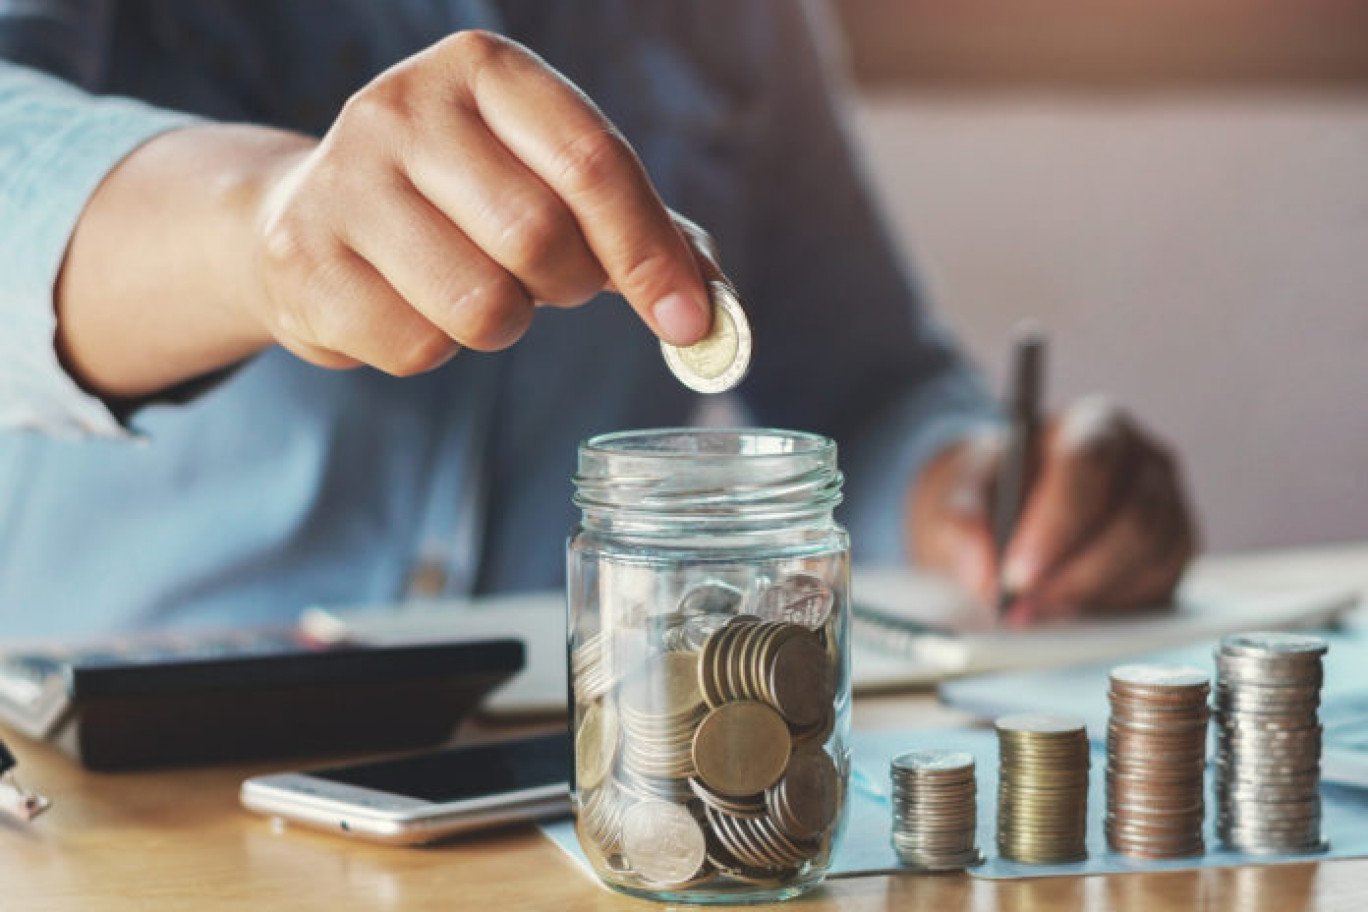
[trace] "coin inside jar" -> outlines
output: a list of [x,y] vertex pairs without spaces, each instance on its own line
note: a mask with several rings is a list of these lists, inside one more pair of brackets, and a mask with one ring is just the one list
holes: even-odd
[[772,787],[767,796],[771,815],[788,835],[800,839],[815,838],[825,831],[835,818],[839,796],[839,776],[832,758],[822,750],[803,750],[794,752],[781,779]]
[[706,840],[702,828],[685,807],[664,801],[646,800],[633,805],[623,814],[621,839],[623,855],[632,869],[645,880],[662,885],[674,885],[688,882],[696,876],[704,864],[706,853]]
[[749,323],[734,292],[725,282],[709,280],[707,287],[712,305],[712,326],[707,336],[691,346],[680,347],[661,341],[661,347],[666,364],[678,380],[686,386],[700,393],[711,394],[726,392],[736,386],[748,372],[751,355],[752,339]]
[[745,599],[745,594],[735,586],[719,581],[709,581],[692,585],[682,594],[676,607],[677,612],[687,617],[698,615],[728,615],[736,613]]
[[649,668],[643,668],[638,674],[623,685],[621,699],[623,711],[637,715],[673,719],[689,716],[702,707],[703,697],[699,689],[698,656],[690,652],[670,652],[661,655]]
[[790,758],[791,744],[788,727],[781,716],[766,704],[750,701],[729,702],[708,713],[699,725],[693,740],[693,760],[698,776],[710,789],[728,796],[744,796],[756,794],[774,784],[784,772]]
[[811,629],[822,628],[829,620],[834,603],[834,594],[830,586],[819,577],[805,573],[797,573],[786,576],[761,594],[758,611],[764,617],[802,625]]
[[777,647],[768,675],[768,689],[776,706],[791,723],[800,726],[809,725],[821,719],[824,711],[831,703],[834,684],[832,669],[826,658],[826,650],[812,633],[800,630],[789,636]]
[[579,786],[585,789],[593,789],[603,782],[614,761],[618,740],[618,726],[615,712],[601,703],[594,703],[585,710],[575,737],[576,768]]

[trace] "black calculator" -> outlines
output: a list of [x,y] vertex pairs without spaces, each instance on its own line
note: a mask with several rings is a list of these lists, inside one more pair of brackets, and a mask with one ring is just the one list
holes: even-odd
[[0,655],[0,722],[32,739],[51,742],[90,769],[111,770],[298,756],[414,749],[441,744],[485,695],[523,668],[524,644],[510,639],[389,646],[316,643],[293,629],[139,635],[79,648],[25,649]]

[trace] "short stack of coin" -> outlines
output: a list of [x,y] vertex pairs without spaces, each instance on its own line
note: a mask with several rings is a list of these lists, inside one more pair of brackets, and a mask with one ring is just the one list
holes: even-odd
[[998,848],[1007,860],[1033,864],[1064,863],[1086,859],[1086,845],[1089,748],[1084,722],[1073,717],[1035,714],[1022,714],[1000,717],[995,724],[999,740]]
[[571,671],[576,683],[575,689],[577,701],[586,705],[601,697],[611,689],[613,682],[609,674],[606,644],[606,635],[601,631],[586,638],[571,652]]
[[687,889],[716,876],[743,884],[779,886],[829,849],[843,799],[842,777],[834,760],[823,747],[835,729],[836,669],[821,634],[804,621],[827,625],[835,599],[819,577],[796,573],[779,581],[777,595],[759,588],[756,605],[766,617],[742,614],[743,592],[729,584],[711,580],[689,586],[670,612],[649,616],[644,624],[646,656],[608,674],[613,656],[601,636],[587,637],[571,655],[578,718],[576,748],[580,835],[601,865],[619,879],[655,888]]
[[1107,808],[1104,825],[1109,846],[1115,851],[1138,857],[1164,858],[1200,855],[1204,850],[1204,778],[1208,716],[1209,676],[1196,668],[1136,664],[1117,667],[1110,672],[1110,715],[1107,737]]
[[894,757],[891,767],[893,826],[892,842],[900,858],[910,868],[926,871],[959,870],[977,863],[982,859],[976,842],[977,800],[974,757],[969,753],[952,751],[913,751]]
[[1243,851],[1267,853],[1313,851],[1323,847],[1319,788],[1322,729],[1317,716],[1323,675],[1322,660],[1328,645],[1318,637],[1289,633],[1251,633],[1224,637],[1216,649],[1217,681],[1214,704],[1217,741],[1216,774],[1217,831],[1225,844]]

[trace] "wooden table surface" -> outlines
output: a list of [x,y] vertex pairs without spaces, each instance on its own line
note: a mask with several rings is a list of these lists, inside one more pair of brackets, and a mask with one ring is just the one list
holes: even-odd
[[[53,809],[29,826],[0,822],[0,911],[5,912],[147,912],[233,909],[337,912],[341,910],[601,910],[661,908],[599,888],[533,828],[521,827],[418,849],[373,845],[293,828],[280,829],[238,807],[237,789],[244,776],[281,768],[281,764],[123,774],[89,774],[52,751],[13,736],[6,738],[21,757],[23,779],[55,799]],[[836,880],[787,907],[796,910],[1011,910],[1119,909],[1152,912],[1205,908],[1261,912],[1368,909],[1368,859],[1149,874],[986,881],[960,874],[879,876]],[[1368,547],[1289,555],[1282,574],[1270,571],[1269,561],[1238,559],[1227,565],[1249,567],[1272,582],[1333,575],[1368,587]],[[945,725],[966,721],[925,694],[858,700],[854,723],[858,727]]]

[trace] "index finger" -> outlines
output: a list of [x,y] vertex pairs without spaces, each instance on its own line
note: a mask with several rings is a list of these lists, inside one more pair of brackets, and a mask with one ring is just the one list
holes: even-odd
[[590,99],[524,47],[498,38],[480,58],[470,62],[469,84],[476,109],[493,134],[563,199],[573,213],[590,248],[600,262],[612,286],[623,295],[656,335],[675,345],[689,345],[702,339],[710,329],[711,307],[693,255],[629,144]]
[[1028,594],[1095,533],[1119,504],[1135,454],[1135,442],[1123,418],[1102,400],[1077,404],[1058,420],[1046,436],[1040,476],[1029,495],[1015,533],[1007,547],[1002,570],[1006,589]]

